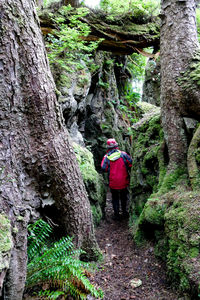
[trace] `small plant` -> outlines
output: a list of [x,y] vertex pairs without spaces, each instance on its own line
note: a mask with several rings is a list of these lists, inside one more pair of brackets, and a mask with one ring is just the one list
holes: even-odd
[[[80,7],[75,10],[70,5],[66,6],[63,6],[60,10],[60,16],[55,19],[52,15],[52,17],[56,23],[57,29],[47,36],[47,41],[46,45],[48,52],[48,57],[51,65],[53,64],[57,64],[69,72],[73,72],[82,69],[86,66],[93,72],[99,67],[94,64],[92,57],[92,53],[95,51],[102,39],[100,39],[97,41],[92,41],[88,42],[86,37],[90,34],[90,29],[89,25],[79,20],[88,14],[88,8]],[[65,22],[66,16],[70,22],[67,25]]]
[[41,291],[38,295],[44,299],[56,299],[61,295],[66,296],[70,294],[77,299],[86,299],[87,295],[90,294],[97,298],[102,298],[104,293],[100,290],[97,290],[90,282],[86,275],[90,266],[89,264],[81,261],[78,258],[83,251],[79,250],[75,250],[72,242],[72,238],[68,237],[64,237],[56,242],[51,242],[52,227],[42,220],[39,220],[33,224],[28,226],[29,235],[28,238],[28,254],[27,277],[26,287],[28,287],[48,285],[47,291]]
[[[140,93],[133,91],[131,84],[127,85],[125,90],[124,92],[124,96],[121,100],[120,98],[120,104],[118,107],[122,114],[122,117],[128,121],[130,125],[131,125],[137,122],[138,120],[138,115],[136,103],[140,100]],[[131,129],[130,127],[129,134],[131,134]]]
[[102,78],[100,78],[98,84],[99,86],[105,89],[108,89],[109,87],[109,83],[103,81]]

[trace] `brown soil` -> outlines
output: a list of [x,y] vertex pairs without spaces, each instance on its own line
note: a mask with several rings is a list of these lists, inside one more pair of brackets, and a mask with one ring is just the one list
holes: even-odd
[[[150,243],[146,246],[142,248],[137,247],[134,243],[128,228],[128,220],[116,221],[112,220],[112,210],[110,196],[107,201],[108,202],[106,210],[106,220],[104,220],[96,230],[96,236],[104,257],[103,263],[99,265],[100,270],[96,272],[93,282],[104,291],[104,300],[124,300],[133,299],[158,300],[170,299],[168,300],[184,299],[186,298],[179,298],[177,294],[171,289],[166,280],[166,272],[164,264],[156,259],[153,253],[154,251],[152,244]],[[131,280],[139,279],[143,282],[140,286],[135,288],[131,286]]]

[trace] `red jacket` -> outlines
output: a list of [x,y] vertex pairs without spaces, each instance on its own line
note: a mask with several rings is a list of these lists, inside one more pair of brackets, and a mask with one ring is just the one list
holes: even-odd
[[132,160],[130,156],[125,152],[121,151],[116,148],[109,150],[107,154],[103,157],[103,159],[101,163],[101,168],[106,172],[108,172],[109,178],[109,185],[111,189],[126,189],[129,184],[129,178],[128,169],[131,168],[132,164]]

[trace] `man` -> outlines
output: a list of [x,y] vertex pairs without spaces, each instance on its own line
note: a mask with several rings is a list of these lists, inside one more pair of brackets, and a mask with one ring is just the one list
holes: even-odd
[[115,139],[113,138],[107,140],[107,154],[103,158],[101,163],[101,167],[103,171],[108,172],[109,178],[109,186],[111,191],[112,197],[112,201],[114,213],[114,219],[119,221],[119,200],[121,200],[121,205],[123,216],[124,217],[128,216],[126,205],[127,207],[127,198],[128,192],[127,188],[129,185],[129,176],[128,171],[132,165],[132,160],[130,156],[125,152],[119,150],[118,145]]

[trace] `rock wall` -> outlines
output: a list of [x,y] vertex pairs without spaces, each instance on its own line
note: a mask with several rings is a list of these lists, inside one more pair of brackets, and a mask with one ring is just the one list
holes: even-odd
[[[141,120],[133,126],[133,140],[134,140],[132,152],[133,160],[133,166],[131,174],[131,183],[130,224],[133,236],[137,243],[141,244],[150,239],[155,242],[155,254],[166,262],[168,275],[169,280],[184,293],[188,293],[192,299],[197,299],[199,294],[200,278],[199,267],[200,269],[200,228],[199,224],[200,206],[200,199],[198,191],[191,191],[186,173],[184,169],[177,170],[169,176],[165,176],[168,162],[168,156],[160,123],[160,116],[159,109],[147,103],[141,105]],[[188,130],[190,129],[188,124]]]
[[[133,158],[133,167],[131,173],[130,189],[131,195],[131,212],[132,223],[140,215],[147,200],[152,193],[157,191],[160,173],[159,172],[159,166],[164,163],[164,159],[162,156],[163,154],[161,150],[163,146],[163,133],[160,124],[160,109],[153,105],[143,102],[137,104],[141,119],[139,122],[132,126],[133,136],[133,145],[131,154]],[[165,159],[167,160],[167,156]]]
[[[106,142],[108,138],[114,137],[122,149],[129,152],[131,140],[127,129],[130,125],[119,109],[120,101],[119,97],[123,92],[123,81],[129,79],[130,75],[126,69],[126,58],[109,54],[98,50],[93,61],[96,66],[96,71],[92,73],[86,66],[82,60],[81,62],[82,68],[74,68],[74,71],[67,70],[63,65],[55,64],[52,70],[57,90],[57,96],[63,112],[64,121],[69,131],[74,147],[90,202],[93,215],[94,222],[97,226],[104,214],[105,203],[106,199],[105,189],[107,180],[107,176],[98,174],[97,171],[101,172],[100,164],[103,157],[106,152]],[[49,216],[53,208],[49,208]],[[53,205],[49,202],[48,205]]]
[[145,73],[145,80],[143,86],[143,90],[142,101],[147,102],[154,105],[159,106],[160,106],[160,61],[159,59],[155,60],[157,61],[150,59],[147,64],[146,66]]
[[97,172],[94,165],[94,161],[92,153],[87,149],[78,144],[74,143],[73,144],[73,145],[75,152],[79,165],[83,179],[91,206],[93,216],[93,220],[95,225],[98,225],[100,221],[104,216],[106,201],[106,189],[102,175]]
[[[64,68],[58,67],[53,69],[54,78],[56,83],[58,98],[62,108],[66,126],[73,141],[83,146],[89,146],[94,156],[95,165],[98,171],[100,167],[101,160],[106,150],[106,140],[112,137],[116,138],[119,144],[124,150],[128,151],[130,147],[130,138],[127,129],[129,125],[126,119],[124,119],[119,108],[119,92],[122,85],[122,78],[119,82],[120,71],[116,66],[115,61],[119,61],[121,59],[105,52],[99,51],[95,54],[94,62],[98,67],[94,74],[91,74],[87,68],[71,73],[67,72]],[[125,75],[125,64],[123,64],[123,72]]]
[[114,137],[122,149],[126,150],[130,149],[130,138],[127,129],[129,125],[123,117],[119,107],[120,103],[119,96],[118,82],[116,78],[117,74],[115,72],[115,60],[116,58],[107,53],[99,52],[95,59],[96,62],[100,67],[97,74],[93,76],[91,86],[88,95],[87,100],[85,126],[85,131],[84,135],[86,140],[86,144],[90,145],[92,153],[94,153],[95,164],[98,170],[100,169],[100,162],[106,150],[106,140],[109,138]]

